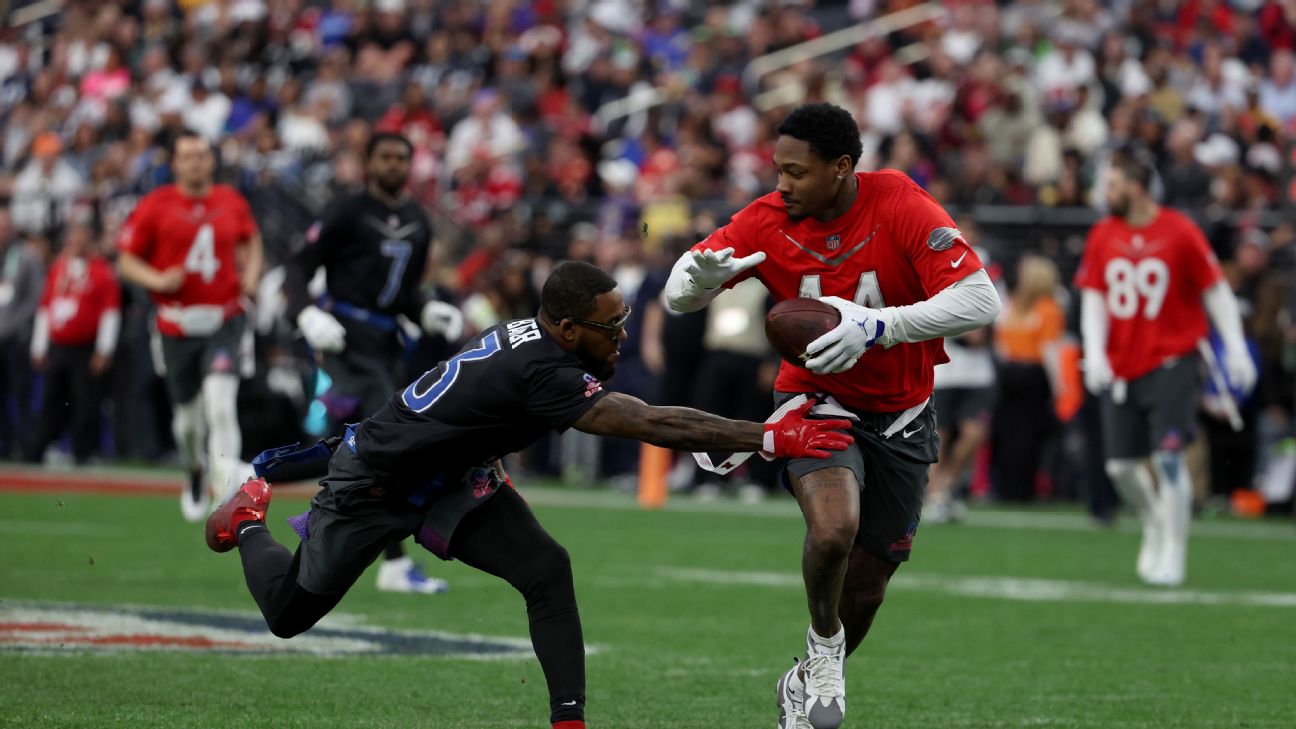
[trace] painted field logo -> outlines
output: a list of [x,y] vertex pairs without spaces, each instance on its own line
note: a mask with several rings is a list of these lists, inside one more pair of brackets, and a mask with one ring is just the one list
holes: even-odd
[[50,603],[4,602],[0,604],[0,651],[41,652],[200,651],[251,654],[337,656],[412,655],[478,659],[528,659],[534,655],[528,639],[493,638],[428,631],[401,631],[365,626],[346,625],[347,619],[328,621],[289,641],[272,636],[259,615],[245,613],[140,607],[104,607]]

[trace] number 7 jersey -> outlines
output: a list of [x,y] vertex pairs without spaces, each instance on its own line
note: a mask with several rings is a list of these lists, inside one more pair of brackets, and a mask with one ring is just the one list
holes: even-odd
[[158,188],[141,199],[123,228],[118,243],[119,249],[136,256],[160,271],[182,266],[186,275],[179,290],[171,294],[153,293],[152,298],[159,308],[158,325],[161,334],[176,336],[185,334],[181,324],[183,311],[192,307],[219,307],[225,320],[241,312],[239,274],[236,263],[236,248],[259,232],[248,203],[234,188],[224,185],[213,185],[205,198],[197,199],[187,197],[173,184]]
[[[694,250],[720,250],[733,246],[736,258],[764,250],[767,260],[726,283],[726,288],[755,275],[777,301],[800,297],[836,296],[872,308],[910,305],[922,301],[984,267],[942,207],[905,174],[891,169],[871,173],[856,173],[860,189],[850,210],[826,223],[811,218],[791,219],[778,193],[764,195],[733,216],[732,221],[695,246]],[[935,365],[948,361],[941,339],[868,349],[855,367],[840,374],[819,375],[784,361],[774,387],[781,392],[827,392],[850,407],[872,412],[897,412],[924,403],[932,394]]]
[[1187,216],[1163,206],[1146,227],[1132,228],[1122,218],[1110,216],[1100,220],[1090,231],[1075,282],[1077,287],[1102,293],[1108,317],[1107,354],[1114,376],[1131,381],[1161,366],[1166,360],[1195,351],[1198,342],[1208,331],[1202,295],[1223,277],[1219,264],[1200,230]]

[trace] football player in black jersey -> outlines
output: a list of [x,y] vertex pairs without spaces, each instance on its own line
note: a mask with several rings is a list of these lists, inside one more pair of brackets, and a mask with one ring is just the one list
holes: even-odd
[[[548,682],[552,725],[558,729],[584,729],[585,689],[583,642],[568,553],[546,533],[501,469],[499,459],[534,442],[546,432],[573,427],[592,434],[629,438],[683,450],[761,451],[776,457],[825,457],[850,445],[847,420],[807,419],[812,400],[769,423],[734,421],[684,407],[652,407],[635,398],[606,390],[603,383],[614,374],[629,312],[613,278],[590,264],[569,261],[556,267],[543,287],[540,310],[534,318],[504,322],[469,341],[457,354],[394,394],[377,412],[347,432],[329,457],[326,476],[307,513],[289,520],[302,539],[295,553],[280,545],[264,526],[271,491],[264,478],[251,479],[207,520],[207,545],[219,553],[239,547],[247,583],[273,634],[287,639],[310,628],[334,606],[390,541],[414,535],[419,543],[444,559],[454,559],[506,580],[525,597],[533,646]],[[262,454],[261,464],[298,459],[290,448]]]
[[[419,288],[432,240],[431,224],[421,207],[404,193],[410,173],[412,146],[405,137],[392,133],[377,133],[370,138],[366,152],[367,188],[361,193],[341,196],[329,202],[323,219],[309,229],[305,246],[286,267],[287,312],[312,347],[322,354],[323,369],[333,381],[325,400],[333,420],[347,422],[375,412],[397,387],[396,376],[402,353],[397,315],[420,322],[425,333],[456,343],[462,332],[462,316],[454,305],[424,297]],[[377,580],[380,591],[438,593],[448,588],[445,581],[424,575],[420,567],[406,555],[399,540],[388,544]],[[311,302],[306,285],[321,265],[326,273],[327,293],[316,303]]]

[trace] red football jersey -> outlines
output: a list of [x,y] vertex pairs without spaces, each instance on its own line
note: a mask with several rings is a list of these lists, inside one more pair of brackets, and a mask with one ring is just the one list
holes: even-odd
[[[151,294],[159,309],[179,307],[206,306],[222,307],[226,319],[240,312],[240,287],[235,255],[236,247],[252,238],[258,231],[248,203],[234,188],[223,185],[213,185],[207,196],[201,199],[188,198],[174,184],[159,188],[142,198],[123,228],[119,242],[120,250],[136,255],[160,271],[182,266],[186,272],[184,284],[173,294]],[[161,333],[175,336],[183,333],[174,322],[159,314],[158,323]]]
[[[906,175],[893,169],[857,174],[859,192],[849,212],[827,223],[810,218],[791,219],[778,193],[764,195],[733,216],[732,221],[695,246],[694,250],[734,248],[736,258],[764,250],[767,260],[727,283],[727,287],[753,275],[763,282],[776,301],[799,297],[835,296],[874,308],[909,305],[922,301],[982,268],[981,262],[942,207]],[[925,402],[932,393],[934,365],[948,361],[940,339],[917,343],[900,343],[888,349],[878,346],[869,349],[853,369],[833,375],[818,375],[784,361],[775,386],[783,392],[826,392],[853,408],[875,412],[896,412]]]
[[95,256],[77,261],[67,256],[59,256],[51,266],[39,307],[46,311],[49,325],[49,339],[54,344],[72,346],[93,343],[97,336],[100,319],[105,312],[120,309],[120,289],[110,264],[103,258]]
[[1110,216],[1098,222],[1089,233],[1075,283],[1077,287],[1104,293],[1108,318],[1107,352],[1114,376],[1127,380],[1141,376],[1161,366],[1167,359],[1195,351],[1198,340],[1206,336],[1209,329],[1201,295],[1222,278],[1222,270],[1202,233],[1187,216],[1163,206],[1154,220],[1143,228],[1131,228],[1122,218]]

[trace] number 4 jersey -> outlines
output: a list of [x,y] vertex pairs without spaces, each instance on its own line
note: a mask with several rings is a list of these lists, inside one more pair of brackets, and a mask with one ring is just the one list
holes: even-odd
[[408,490],[437,474],[454,474],[525,448],[550,430],[566,430],[606,393],[602,384],[573,353],[565,351],[532,318],[507,322],[488,330],[469,342],[458,354],[425,373],[393,398],[357,428],[355,447],[358,455],[370,468],[405,485]]
[[1203,293],[1222,278],[1220,267],[1203,234],[1187,216],[1162,206],[1154,220],[1145,227],[1131,228],[1122,218],[1110,216],[1098,222],[1090,231],[1075,282],[1077,287],[1103,293],[1109,326],[1107,352],[1114,376],[1131,381],[1157,368],[1167,360],[1196,350],[1197,341],[1207,335],[1207,321],[1202,300]]
[[152,297],[158,308],[157,322],[160,333],[170,336],[205,336],[215,332],[223,321],[241,312],[239,274],[236,264],[236,247],[257,235],[257,227],[246,200],[231,186],[213,185],[206,197],[198,199],[187,197],[174,184],[159,188],[142,198],[122,230],[118,245],[120,250],[133,254],[160,271],[182,266],[186,274],[182,286],[174,293],[153,293]]
[[[776,301],[799,297],[836,296],[872,308],[909,305],[926,299],[984,267],[942,207],[906,175],[893,169],[873,173],[857,173],[859,192],[850,210],[832,221],[790,218],[778,192],[765,195],[734,215],[729,223],[695,246],[694,250],[734,248],[736,258],[764,250],[767,260],[725,284],[727,288],[753,275],[763,283]],[[850,407],[873,412],[893,412],[908,409],[928,400],[932,392],[935,365],[948,361],[941,339],[869,349],[854,368],[840,374],[818,375],[784,361],[774,387],[781,392],[827,392]]]

